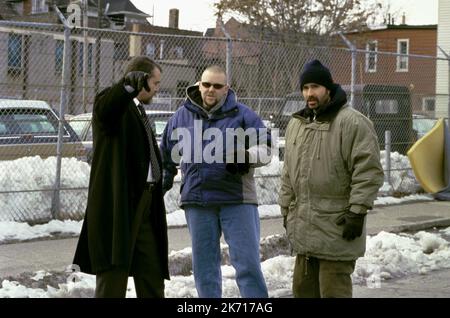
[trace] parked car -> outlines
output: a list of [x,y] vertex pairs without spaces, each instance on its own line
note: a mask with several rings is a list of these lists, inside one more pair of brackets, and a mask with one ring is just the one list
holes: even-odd
[[425,117],[427,116],[417,114],[413,114],[413,129],[415,133],[416,137],[416,141],[417,140],[421,138],[430,130],[431,130],[437,121],[437,119],[431,118]]
[[[91,118],[92,120],[92,113],[84,113],[72,117],[67,120],[81,140],[87,152],[87,159],[89,163],[92,161],[93,151],[93,140]],[[168,121],[174,113],[173,111],[157,110],[145,110],[148,117],[156,139],[158,143],[161,141],[162,135],[166,126]]]
[[[368,84],[366,85],[356,85],[354,92],[354,107],[373,121],[381,148],[384,149],[385,143],[385,130],[391,130],[391,151],[397,151],[402,154],[405,154],[415,140],[415,134],[413,128],[413,122],[411,101],[409,88],[402,86]],[[287,125],[293,113],[300,111],[306,104],[300,92],[295,92],[286,96],[283,107],[277,112],[271,115],[271,120],[274,127],[279,128],[280,132],[280,136],[284,136]],[[342,86],[346,93],[350,101],[350,86]]]
[[[57,150],[59,119],[57,115],[52,109],[47,102],[38,100],[24,100],[0,99],[0,160],[12,160],[28,156],[40,156],[44,158],[52,156],[56,156]],[[77,157],[82,160],[86,160],[86,152],[79,138],[73,129],[63,119],[63,134],[62,157]]]

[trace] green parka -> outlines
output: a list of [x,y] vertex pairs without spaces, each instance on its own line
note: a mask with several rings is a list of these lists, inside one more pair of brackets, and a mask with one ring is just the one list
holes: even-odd
[[331,102],[315,116],[308,107],[295,114],[289,123],[286,132],[285,158],[281,181],[281,186],[279,202],[283,216],[287,216],[287,235],[294,253],[330,260],[354,260],[364,255],[366,239],[365,224],[362,236],[352,241],[342,239],[343,225],[336,225],[347,211],[364,214],[372,207],[379,188],[383,182],[383,171],[380,162],[380,152],[377,137],[371,121],[362,114],[346,105],[346,96],[340,86],[335,84],[332,94]]

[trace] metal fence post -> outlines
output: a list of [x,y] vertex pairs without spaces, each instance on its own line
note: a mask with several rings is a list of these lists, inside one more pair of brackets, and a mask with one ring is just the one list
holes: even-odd
[[87,113],[87,94],[88,60],[88,48],[89,48],[87,36],[88,20],[88,0],[83,0],[83,53],[82,51],[83,57],[83,81],[82,96],[83,112]]
[[63,140],[64,124],[64,118],[67,101],[66,85],[67,85],[70,74],[69,66],[70,68],[71,45],[70,40],[71,28],[62,14],[55,6],[55,9],[64,25],[64,49],[61,81],[60,100],[59,120],[58,131],[58,138],[56,160],[56,170],[54,187],[51,210],[52,216],[53,219],[57,219],[60,213],[61,169]]
[[448,63],[448,109],[447,116],[449,119],[449,123],[450,121],[450,54],[446,53],[439,45],[438,47],[439,49],[443,54],[446,58]]
[[224,34],[227,39],[226,59],[226,63],[227,83],[230,87],[231,86],[232,78],[232,39],[230,35],[225,28],[225,27],[222,20],[220,18],[220,25],[222,30]]
[[356,82],[356,66],[357,50],[355,46],[344,36],[342,32],[339,32],[339,34],[348,47],[351,51],[352,58],[351,63],[351,74],[350,97],[350,101],[349,103],[352,108],[354,107],[355,84]]
[[386,131],[385,132],[385,149],[386,165],[385,182],[387,182],[391,187],[391,132],[392,131],[388,130]]

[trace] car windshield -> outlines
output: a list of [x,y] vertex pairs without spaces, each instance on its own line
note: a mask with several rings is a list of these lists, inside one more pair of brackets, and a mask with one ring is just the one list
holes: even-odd
[[414,118],[413,121],[413,129],[416,131],[419,138],[424,136],[428,131],[432,129],[432,128],[436,122],[436,119],[424,118]]
[[27,113],[21,110],[17,111],[3,111],[0,115],[0,135],[12,135],[35,134],[56,134],[58,129],[57,122],[52,122],[48,117],[48,113],[41,111],[34,113]]
[[80,138],[82,137],[82,133],[84,128],[89,121],[86,119],[71,119],[69,122],[71,126],[76,133]]

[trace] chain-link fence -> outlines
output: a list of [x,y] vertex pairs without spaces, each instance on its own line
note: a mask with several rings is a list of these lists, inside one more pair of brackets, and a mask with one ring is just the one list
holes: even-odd
[[[390,52],[363,51],[348,46],[341,40],[341,47],[310,47],[298,44],[237,40],[222,38],[183,36],[130,32],[85,28],[68,28],[58,25],[0,21],[0,221],[9,220],[39,222],[54,218],[68,218],[81,219],[85,209],[92,151],[92,133],[90,129],[90,114],[96,94],[122,78],[124,66],[131,56],[145,55],[155,60],[163,69],[161,87],[151,106],[154,110],[176,110],[184,99],[186,88],[199,80],[202,72],[209,65],[218,64],[227,69],[231,86],[236,92],[239,100],[254,109],[270,127],[279,128],[281,139],[292,113],[305,106],[299,90],[299,75],[304,63],[317,58],[329,67],[336,82],[342,85],[348,94],[349,103],[372,119],[376,128],[381,148],[385,148],[385,132],[390,130],[390,149],[404,154],[420,135],[414,124],[414,115],[429,118],[449,116],[449,92],[437,93],[436,82],[449,79],[437,77],[437,65],[449,62],[432,56],[402,55]],[[281,163],[263,172],[258,172],[258,192],[263,204],[276,204]],[[176,186],[166,198],[169,212],[176,209],[177,193]]]

